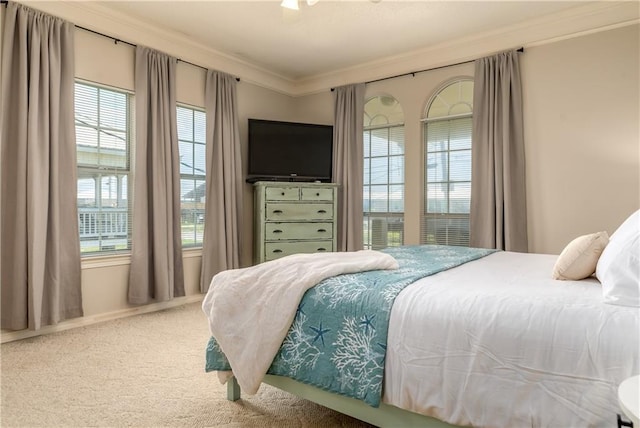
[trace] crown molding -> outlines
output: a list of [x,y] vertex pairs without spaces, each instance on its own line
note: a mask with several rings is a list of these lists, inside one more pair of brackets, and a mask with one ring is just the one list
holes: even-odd
[[417,50],[314,76],[293,80],[234,56],[211,48],[193,40],[180,33],[156,26],[90,1],[39,1],[17,0],[19,2],[70,21],[77,25],[135,44],[140,44],[163,52],[189,62],[237,76],[242,80],[287,95],[297,97],[323,92],[335,87],[357,82],[363,82],[472,60],[508,49],[535,46],[640,22],[640,8],[637,1],[609,1],[592,3],[524,22]]
[[294,81],[288,78],[234,56],[211,48],[180,33],[157,26],[135,18],[92,1],[44,1],[14,0],[17,2],[69,21],[76,25],[101,33],[132,44],[141,45],[158,50],[182,60],[210,69],[225,72],[238,77],[243,81],[255,84],[290,96]]

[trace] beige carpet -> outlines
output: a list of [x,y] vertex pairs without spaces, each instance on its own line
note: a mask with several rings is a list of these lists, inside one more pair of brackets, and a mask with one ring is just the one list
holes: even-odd
[[263,384],[257,395],[233,403],[226,400],[226,386],[220,385],[215,374],[204,372],[204,349],[209,336],[206,319],[197,303],[159,312],[122,319],[1,345],[1,394],[0,423],[1,427],[41,426],[46,427],[125,426],[148,427],[154,426],[217,427],[369,427],[369,425]]

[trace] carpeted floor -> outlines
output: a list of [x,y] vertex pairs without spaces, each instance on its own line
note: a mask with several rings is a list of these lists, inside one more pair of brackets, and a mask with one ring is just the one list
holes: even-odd
[[124,426],[147,427],[156,426],[213,427],[369,427],[369,425],[263,384],[258,394],[235,402],[226,401],[226,386],[220,384],[215,374],[204,372],[204,349],[209,336],[206,319],[198,303],[164,311],[111,321],[49,335],[2,344],[0,349],[1,393],[0,423],[1,427],[49,427]]

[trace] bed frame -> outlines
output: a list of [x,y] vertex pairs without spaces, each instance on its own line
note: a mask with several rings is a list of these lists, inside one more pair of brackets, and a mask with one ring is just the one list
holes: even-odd
[[[263,382],[297,396],[379,427],[398,427],[445,428],[454,428],[454,426],[433,418],[404,410],[394,406],[380,403],[380,407],[374,408],[359,400],[343,396],[314,387],[283,376],[266,375]],[[241,391],[236,379],[232,377],[227,383],[227,400],[234,401],[240,399]]]

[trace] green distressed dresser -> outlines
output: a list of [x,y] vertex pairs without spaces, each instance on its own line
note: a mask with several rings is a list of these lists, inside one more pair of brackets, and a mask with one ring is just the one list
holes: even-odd
[[254,236],[254,263],[259,263],[298,253],[328,252],[337,250],[337,206],[338,184],[328,183],[264,182],[254,182],[254,209],[255,213]]

